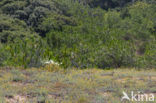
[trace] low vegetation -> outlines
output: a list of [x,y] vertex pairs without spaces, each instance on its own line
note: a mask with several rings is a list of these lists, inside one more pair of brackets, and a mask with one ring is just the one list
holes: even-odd
[[[121,97],[123,96],[122,92],[124,91],[128,93],[131,91],[135,92],[140,91],[147,94],[156,94],[156,70],[148,70],[142,71],[134,69],[120,69],[112,70],[90,69],[81,70],[77,69],[70,69],[66,70],[62,69],[52,66],[48,66],[43,68],[37,69],[33,68],[24,70],[19,69],[7,68],[1,68],[0,73],[0,97],[1,103],[57,103],[105,103],[107,100],[107,103],[121,103]],[[127,101],[126,103],[131,103]],[[46,70],[49,69],[49,71]]]

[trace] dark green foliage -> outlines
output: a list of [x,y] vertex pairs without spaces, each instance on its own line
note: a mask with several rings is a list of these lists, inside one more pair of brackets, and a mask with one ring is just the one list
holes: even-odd
[[12,2],[14,1],[6,2],[2,5],[2,11],[7,14],[15,14],[16,11],[22,9],[26,4],[26,2],[21,0],[22,1],[19,1],[15,0],[17,1]]
[[119,68],[117,67],[128,66],[134,66],[135,62],[135,56],[133,44],[132,46],[129,42],[127,43],[123,41],[119,40],[113,40],[109,42],[110,43],[104,46],[102,46],[102,48],[97,51],[96,56],[96,62],[99,68],[103,68],[108,67],[108,68],[112,67]]
[[73,26],[77,25],[77,21],[72,17],[68,17],[63,15],[53,14],[51,15],[47,16],[49,17],[44,18],[42,22],[36,27],[36,30],[40,32],[41,34],[42,32],[42,36],[45,36],[45,34],[52,30],[61,31],[62,31],[63,27],[67,25],[69,25]]
[[62,63],[62,66],[66,68],[68,67],[89,68],[95,67],[102,68],[134,67],[138,67],[155,68],[156,66],[155,54],[156,38],[156,5],[154,0],[140,0],[142,1],[134,0],[25,0],[27,1],[19,0],[1,0],[0,5],[0,65],[8,65],[29,67],[42,65],[41,61],[44,60],[51,59]]
[[30,26],[34,28],[36,32],[40,34],[42,36],[43,36],[45,35],[41,33],[43,32],[37,28],[38,24],[41,22],[41,18],[45,17],[49,14],[52,13],[56,13],[60,12],[58,8],[55,6],[57,6],[54,1],[50,0],[29,0],[25,1],[21,0],[12,1],[8,0],[3,0],[5,1],[1,1],[0,4],[2,9],[1,9],[4,14],[6,14],[10,15],[15,18],[17,18],[21,20],[24,20],[28,26]]
[[96,7],[100,6],[102,8],[106,9],[118,7],[122,7],[128,3],[135,1],[133,0],[90,0],[92,1],[88,4],[92,7]]
[[[58,32],[51,30],[47,35],[47,42],[52,49],[53,47],[54,54],[57,60],[63,62],[64,67],[73,66],[82,68],[93,67],[105,68],[116,67],[137,67],[140,61],[146,63],[146,67],[151,63],[152,65],[149,67],[155,67],[155,64],[153,64],[155,62],[154,58],[146,59],[146,61],[142,58],[146,58],[151,57],[145,53],[152,50],[143,48],[149,41],[155,41],[155,35],[152,31],[154,30],[154,26],[155,10],[152,5],[143,2],[139,2],[134,5],[123,8],[124,11],[118,12],[114,10],[106,12],[100,9],[93,9],[95,10],[85,8],[81,14],[76,14],[75,20],[79,20],[76,26],[62,25]],[[60,25],[58,24],[62,21],[56,19],[58,23],[54,26]],[[73,12],[78,12],[78,10],[73,9]],[[54,29],[53,27],[49,30]],[[46,22],[49,24],[51,23]],[[70,7],[73,8],[75,7]]]
[[24,21],[18,20],[19,19],[14,19],[6,15],[0,15],[1,19],[0,17],[0,42],[5,43],[9,41],[13,41],[18,38],[22,39],[25,38],[35,37],[38,38],[38,35],[27,27],[27,26]]

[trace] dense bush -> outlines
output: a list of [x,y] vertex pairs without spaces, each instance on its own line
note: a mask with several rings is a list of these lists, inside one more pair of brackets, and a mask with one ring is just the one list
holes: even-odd
[[102,68],[112,68],[124,67],[155,68],[156,66],[155,54],[156,44],[156,4],[154,0],[140,0],[142,1],[134,0],[29,0],[25,1],[21,0],[1,0],[0,3],[0,65],[8,65],[29,67],[42,65],[41,61],[44,60],[51,59],[58,62],[62,64],[63,67],[91,68],[95,67]]
[[14,41],[14,39],[19,38],[21,39],[33,37],[36,38],[38,38],[38,35],[32,30],[28,27],[27,26],[25,22],[17,19],[14,19],[6,15],[1,15],[0,13],[0,42],[5,43],[9,41]]
[[37,67],[42,66],[43,63],[42,62],[43,58],[46,58],[45,54],[44,54],[46,50],[47,49],[42,47],[46,47],[44,42],[42,40],[34,38],[30,38],[32,39],[27,39],[23,40],[17,39],[15,41],[7,43],[7,46],[6,44],[0,45],[0,50],[1,48],[0,55],[1,59],[0,61],[0,65],[5,66],[5,65],[10,66],[15,66],[32,67]]
[[[152,65],[148,67],[155,67],[154,61],[155,62],[154,58],[150,58],[150,56],[146,54],[147,50],[151,52],[151,50],[143,47],[149,42],[147,41],[155,41],[155,34],[153,31],[155,27],[154,21],[155,15],[155,10],[152,5],[142,2],[138,2],[134,5],[123,8],[121,12],[115,10],[107,11],[107,12],[100,9],[96,9],[92,10],[87,7],[81,13],[82,16],[77,16],[81,14],[75,14],[75,20],[79,20],[75,26],[65,25],[61,24],[61,29],[56,29],[60,31],[58,32],[54,31],[55,29],[51,28],[49,33],[47,33],[47,42],[53,50],[57,60],[63,62],[64,66],[68,67],[69,66],[73,66],[82,68],[93,67],[105,68],[116,67],[131,67],[129,66],[135,67],[139,67],[140,62],[143,62],[147,64],[146,66],[152,64]],[[61,21],[57,19],[50,21],[46,25],[56,21],[60,22],[55,25],[56,27]],[[79,12],[76,8],[71,12]],[[127,14],[123,14],[125,13],[124,9],[125,9]],[[149,59],[144,60],[149,57]],[[155,43],[153,42],[153,46]],[[52,27],[54,26],[49,26]]]

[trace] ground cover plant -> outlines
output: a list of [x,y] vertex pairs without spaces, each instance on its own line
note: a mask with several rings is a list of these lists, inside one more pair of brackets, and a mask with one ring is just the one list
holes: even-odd
[[[137,71],[133,68],[129,69],[104,70],[96,69],[88,69],[84,70],[72,69],[66,70],[52,67],[50,72],[46,70],[40,69],[30,68],[32,69],[23,70],[19,69],[3,68],[0,71],[0,97],[1,103],[57,103],[121,103],[122,92],[124,91],[128,93],[131,91],[137,92],[138,91],[149,94],[151,93],[156,94],[156,75],[155,70]],[[129,103],[131,102],[126,101],[124,102]],[[136,102],[134,101],[134,103],[138,103]],[[148,102],[151,103],[153,102]]]

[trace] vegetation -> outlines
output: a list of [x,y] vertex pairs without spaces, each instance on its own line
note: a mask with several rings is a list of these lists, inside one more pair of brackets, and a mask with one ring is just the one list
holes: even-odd
[[[0,0],[0,103],[96,103],[102,103],[106,102],[111,103],[121,103],[122,92],[130,93],[130,91],[138,92],[138,90],[144,93],[156,95],[156,24],[156,0]],[[91,68],[100,68],[98,69],[89,69]],[[128,101],[124,101],[123,102],[128,103]]]
[[[66,103],[102,103],[106,102],[113,103],[121,103],[121,97],[123,96],[122,92],[124,91],[129,94],[131,90],[135,92],[133,93],[136,93],[141,90],[143,93],[150,94],[150,93],[155,94],[156,92],[156,85],[155,87],[156,79],[156,74],[155,70],[151,70],[145,71],[137,71],[134,69],[129,70],[129,69],[106,70],[105,71],[97,69],[93,69],[79,70],[72,69],[68,70],[56,69],[55,72],[50,72],[44,70],[34,69],[28,69],[24,70],[16,69],[11,68],[11,71],[9,68],[7,69],[2,68],[0,71],[0,99],[2,103],[18,103],[16,102],[23,103]],[[131,101],[129,102],[124,101],[127,103],[131,103]],[[138,103],[136,102],[138,101],[134,102],[132,103]],[[153,102],[155,101],[151,102],[149,103],[155,103]],[[54,67],[53,70],[54,71]]]
[[143,68],[155,68],[156,66],[156,4],[155,0],[1,0],[0,3],[0,66],[12,66],[19,67],[17,66],[30,67],[38,67],[43,65],[42,60],[53,60],[60,63],[62,67],[67,68],[73,67],[82,68],[93,68],[95,67],[104,69],[107,68],[132,67]]

